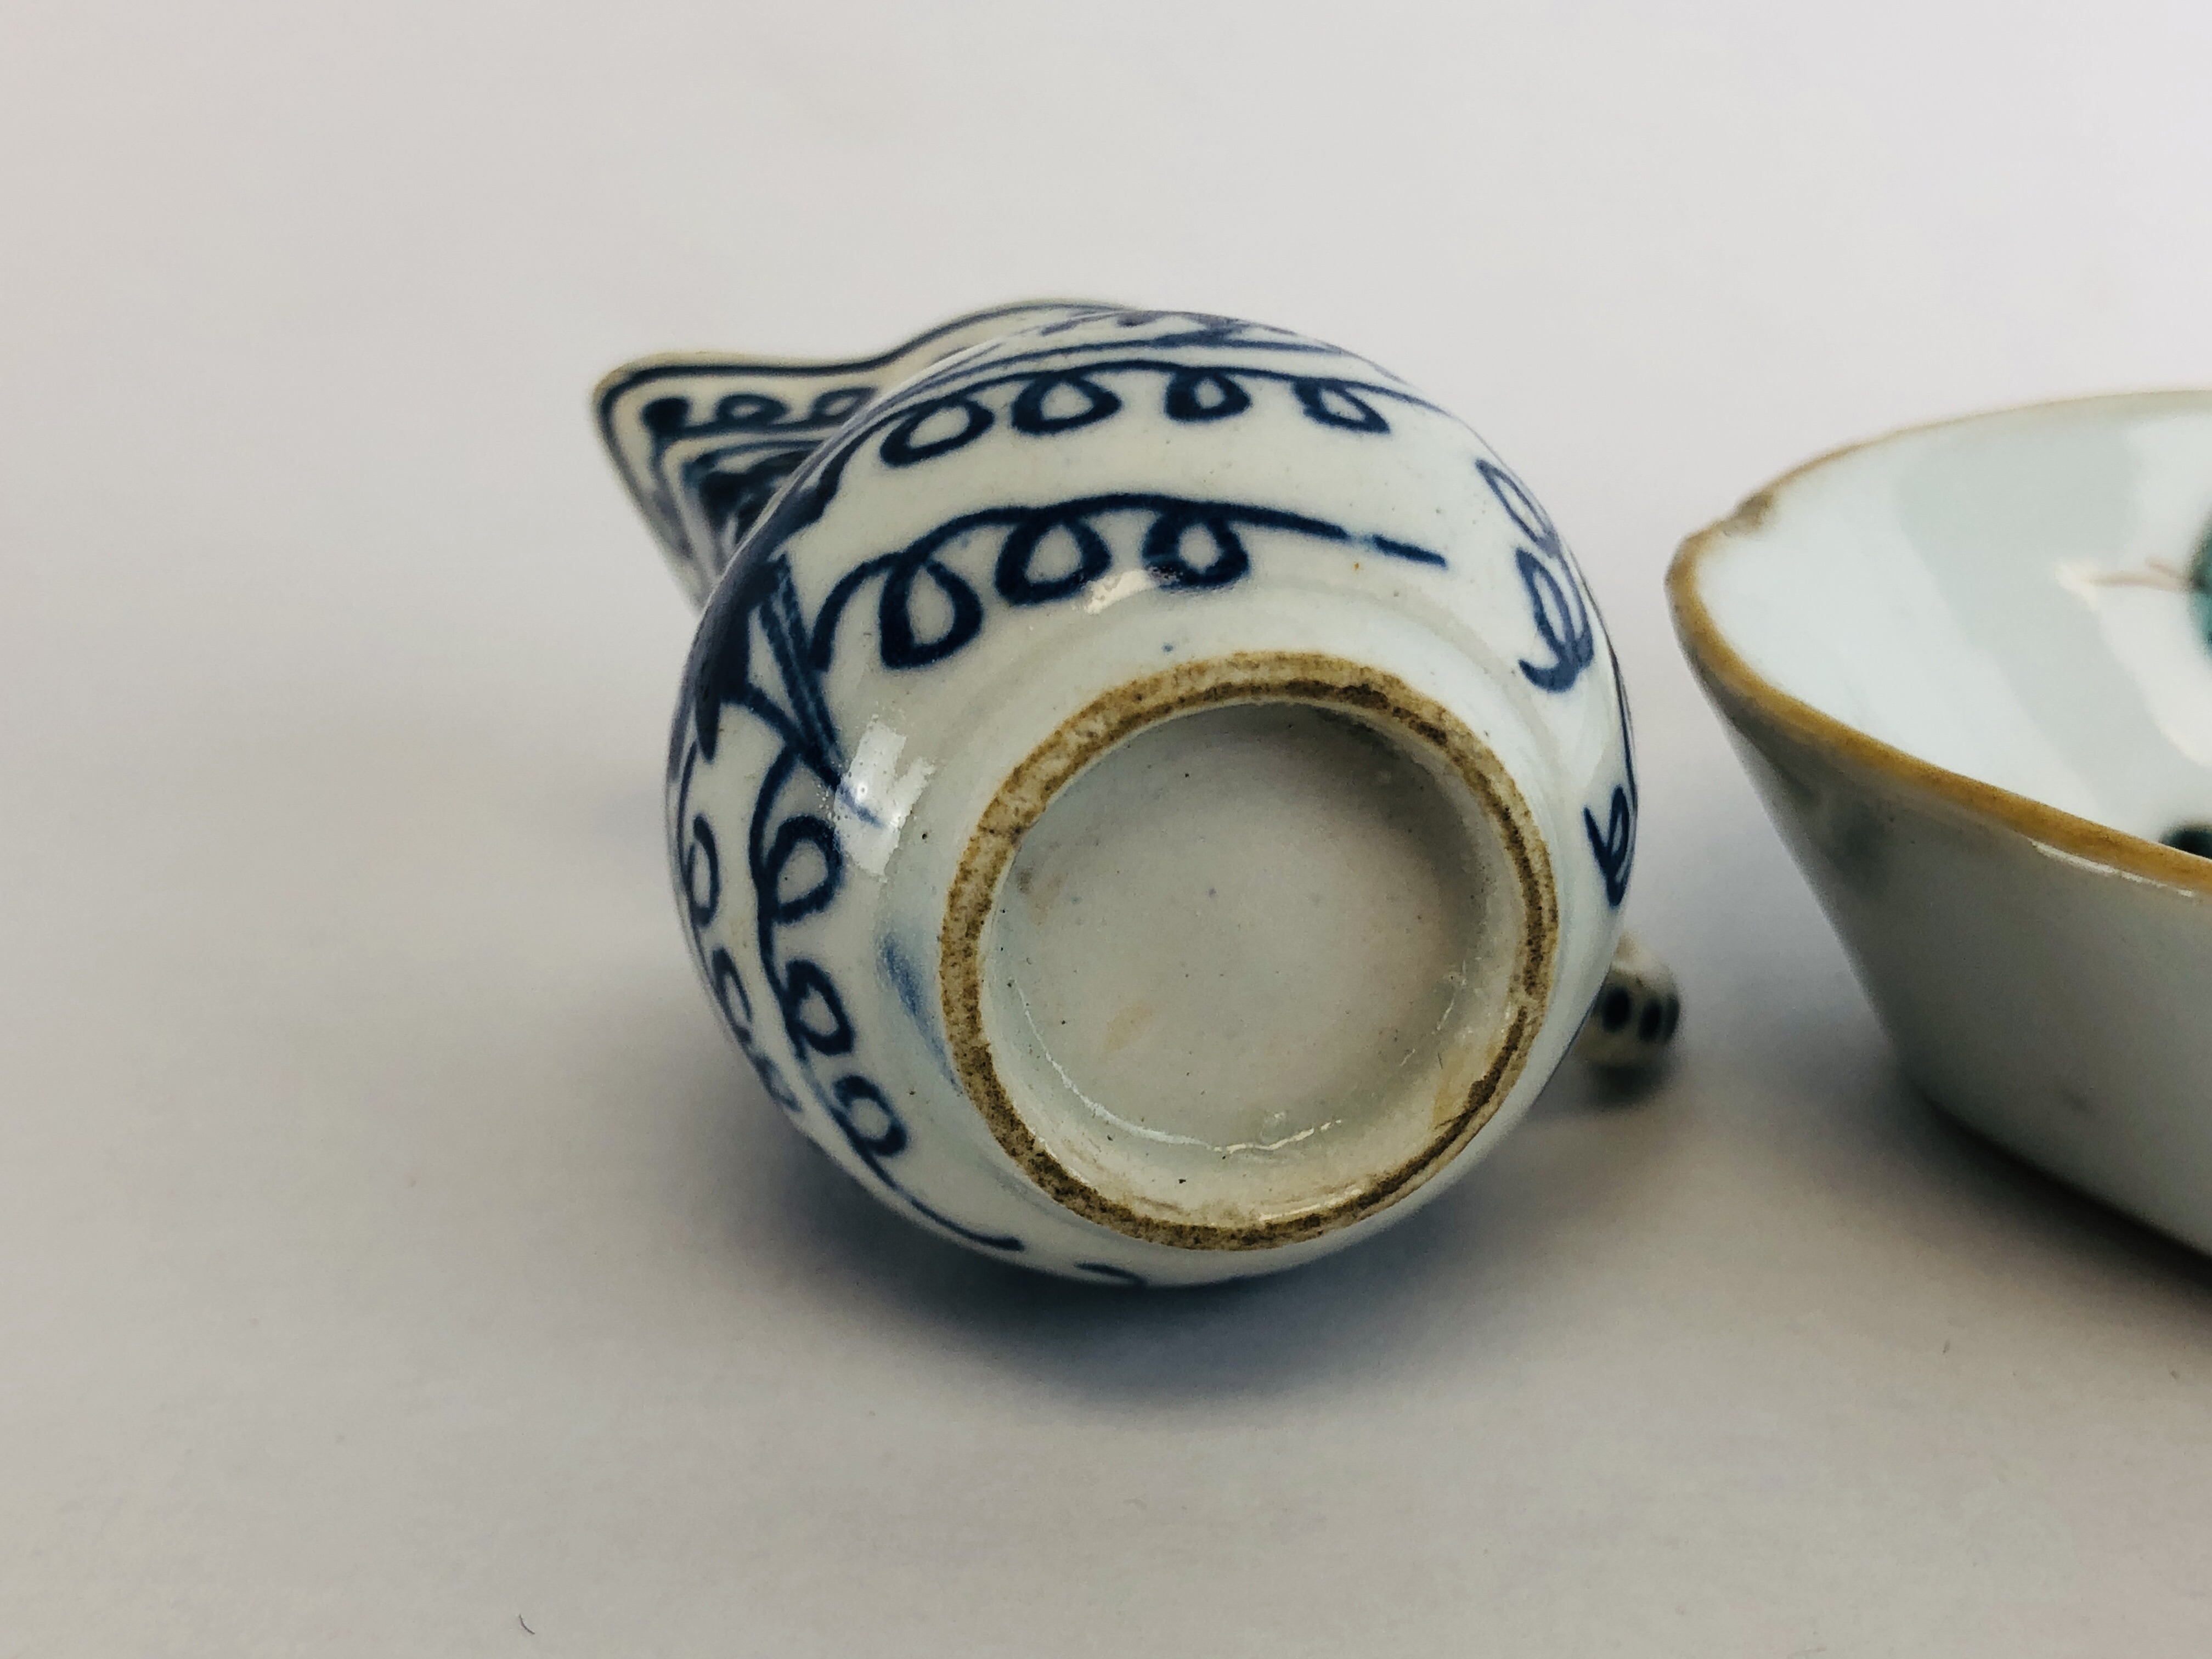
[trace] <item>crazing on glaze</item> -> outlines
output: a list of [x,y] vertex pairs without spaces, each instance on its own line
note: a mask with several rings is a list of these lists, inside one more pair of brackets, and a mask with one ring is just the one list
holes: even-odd
[[[1474,434],[1395,377],[1332,346],[1230,318],[1041,304],[978,313],[862,363],[796,365],[709,358],[653,360],[611,375],[597,398],[602,436],[702,614],[668,756],[671,855],[694,958],[725,1020],[771,1097],[834,1158],[922,1222],[971,1246],[1061,1273],[1119,1282],[1220,1277],[1301,1260],[1425,1186],[1513,1097],[1518,1114],[1596,992],[1633,866],[1638,805],[1625,689],[1583,576],[1543,507]],[[1069,720],[1178,684],[1139,720],[1058,762],[1054,788],[1138,727],[1225,699],[1339,703],[1478,792],[1489,818],[1472,832],[1520,848],[1510,1007],[1429,1145],[1330,1202],[1301,1202],[1266,1220],[1182,1218],[1057,1171],[996,1079],[975,986],[976,952],[1024,823],[988,824],[1011,798],[1048,810],[1022,774]],[[1390,672],[1409,651],[1422,687]]]

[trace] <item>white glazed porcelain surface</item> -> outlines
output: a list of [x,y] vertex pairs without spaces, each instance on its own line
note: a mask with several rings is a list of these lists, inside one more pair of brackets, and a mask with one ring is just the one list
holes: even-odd
[[1634,851],[1636,793],[1620,677],[1579,572],[1535,500],[1468,428],[1374,364],[1279,330],[1194,315],[1040,305],[965,319],[884,358],[842,365],[664,358],[618,372],[600,390],[602,433],[688,587],[707,603],[672,739],[668,806],[680,904],[701,970],[743,1049],[795,1124],[884,1202],[971,1246],[1052,1273],[1120,1281],[1188,1283],[1275,1269],[1336,1248],[1437,1194],[1525,1109],[1574,1036],[1606,972]]
[[1923,430],[1855,451],[1798,477],[1780,495],[1766,533],[1717,544],[1701,566],[1700,591],[1714,623],[1765,680],[1826,714],[1927,763],[2153,841],[2182,823],[2212,817],[2212,656],[2187,589],[2188,570],[2212,514],[2212,397],[2176,394],[2032,409]]
[[1679,627],[1707,688],[1736,727],[1757,781],[1850,951],[1908,1071],[1934,1100],[1996,1140],[2198,1246],[2212,1249],[2212,1029],[2202,1018],[2203,989],[2212,981],[2212,863],[2155,843],[2183,825],[2212,819],[2212,656],[2189,572],[2212,515],[2212,393],[2171,393],[2047,405],[1910,432],[1812,464],[1686,545],[1670,579]]

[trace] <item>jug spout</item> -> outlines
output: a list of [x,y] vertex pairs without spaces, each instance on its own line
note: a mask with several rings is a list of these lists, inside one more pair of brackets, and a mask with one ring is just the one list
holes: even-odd
[[648,521],[676,577],[696,608],[702,605],[781,485],[835,433],[893,387],[949,356],[1012,332],[1051,321],[1054,313],[1083,317],[1109,307],[1074,301],[1035,301],[1007,305],[959,317],[883,354],[850,361],[793,362],[726,354],[676,354],[644,358],[613,371],[596,389],[593,402],[600,436],[623,481]]

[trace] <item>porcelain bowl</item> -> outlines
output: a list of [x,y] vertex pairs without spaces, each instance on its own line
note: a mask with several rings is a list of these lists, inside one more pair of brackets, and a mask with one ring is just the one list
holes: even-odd
[[1683,545],[1668,579],[1677,629],[1695,671],[1727,720],[1766,805],[1838,932],[1910,1077],[1941,1109],[2029,1160],[2202,1249],[2212,1243],[2212,860],[2190,854],[2212,818],[2212,644],[2208,644],[2202,554],[2212,508],[2212,392],[2171,392],[2066,402],[1948,422],[1837,452],[1790,474]]

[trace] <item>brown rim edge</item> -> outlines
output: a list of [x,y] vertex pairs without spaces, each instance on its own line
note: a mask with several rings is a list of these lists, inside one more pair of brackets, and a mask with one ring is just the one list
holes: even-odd
[[1704,603],[1698,585],[1699,568],[1707,554],[1727,541],[1747,538],[1765,526],[1785,491],[1813,473],[1850,456],[1907,437],[2034,411],[2207,395],[2178,390],[2045,401],[1907,427],[1831,450],[1793,468],[1745,499],[1731,514],[1684,539],[1669,566],[1665,584],[1677,635],[1693,668],[1711,694],[1732,714],[1743,714],[1899,787],[2049,847],[2125,875],[2204,896],[2212,896],[2212,862],[1936,765],[1838,720],[1765,680],[1727,641]]
[[[1498,1109],[1522,1072],[1550,999],[1556,954],[1559,908],[1547,852],[1523,798],[1488,747],[1450,712],[1385,672],[1322,653],[1250,652],[1182,665],[1127,684],[1099,697],[1064,722],[1008,775],[976,825],[951,886],[939,939],[943,1014],[956,1069],[968,1096],[1002,1148],[1032,1182],[1064,1207],[1127,1237],[1188,1249],[1247,1249],[1279,1246],[1318,1237],[1384,1208],[1415,1190],[1471,1140]],[[1494,823],[1519,880],[1526,922],[1507,988],[1504,1036],[1462,1106],[1413,1157],[1334,1205],[1241,1226],[1172,1218],[1139,1210],[1095,1188],[1065,1166],[1036,1137],[1003,1088],[982,1024],[981,1000],[982,939],[1017,847],[1059,792],[1093,760],[1139,731],[1173,716],[1213,706],[1255,702],[1291,702],[1340,708],[1385,722],[1425,743],[1466,782]]]

